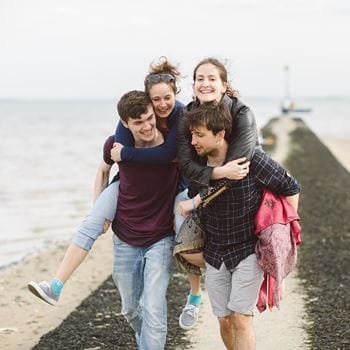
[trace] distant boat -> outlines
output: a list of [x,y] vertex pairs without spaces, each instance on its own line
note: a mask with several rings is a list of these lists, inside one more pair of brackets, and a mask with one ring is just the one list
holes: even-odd
[[295,102],[291,100],[290,88],[289,81],[289,66],[285,65],[287,66],[284,66],[284,70],[285,74],[284,73],[285,91],[285,96],[281,104],[281,114],[298,113],[309,113],[313,110],[310,108],[301,108],[296,106]]

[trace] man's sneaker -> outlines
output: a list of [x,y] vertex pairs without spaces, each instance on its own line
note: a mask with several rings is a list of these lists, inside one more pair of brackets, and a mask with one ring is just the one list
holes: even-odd
[[28,283],[28,288],[30,292],[47,303],[51,305],[56,305],[57,302],[59,298],[59,295],[54,294],[51,287],[49,283],[45,281],[42,281],[38,283],[32,281]]
[[183,309],[181,314],[179,318],[179,324],[182,329],[188,330],[194,327],[197,322],[198,318],[199,310],[199,306],[192,304],[187,303]]

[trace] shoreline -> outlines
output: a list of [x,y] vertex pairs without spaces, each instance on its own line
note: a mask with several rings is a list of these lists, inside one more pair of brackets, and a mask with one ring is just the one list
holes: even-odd
[[[0,308],[2,316],[0,322],[0,346],[2,350],[29,349],[38,343],[41,336],[55,329],[76,309],[81,302],[99,288],[102,282],[106,280],[112,271],[112,257],[111,232],[108,232],[96,242],[94,248],[85,261],[74,274],[65,287],[59,304],[54,308],[31,296],[27,289],[26,284],[31,280],[40,280],[48,278],[54,274],[69,242],[65,242],[31,255],[21,261],[0,269]],[[350,140],[344,140],[340,139],[336,142],[330,138],[318,136],[322,141],[333,153],[338,160],[342,159],[342,167],[350,169],[350,153]],[[294,316],[285,313],[283,301],[279,315],[283,316],[276,321],[272,315],[271,322],[265,321],[267,312],[262,313],[262,323],[273,325],[277,322],[283,329],[278,331],[280,343],[287,346],[287,336],[283,331],[284,323],[291,318],[300,317],[303,328],[312,327],[298,313]],[[296,275],[287,279],[288,284],[290,279],[298,281],[297,284],[287,285],[285,300],[290,299],[294,306],[293,296],[299,288],[299,281],[305,286],[304,275],[300,276],[299,270]],[[213,331],[210,325],[208,333],[208,319],[204,319],[201,323],[207,338],[199,333],[202,340],[211,338]],[[190,347],[196,350],[197,328],[189,333],[178,332],[182,336],[188,333],[187,340],[195,343]],[[257,329],[257,339],[258,349],[264,349],[262,342],[266,334]],[[216,320],[211,314],[209,302],[205,301],[208,308],[204,315],[210,315],[216,324]],[[176,320],[178,311],[171,310]],[[199,349],[215,350],[211,348],[197,347]],[[266,337],[273,340],[274,334]],[[170,327],[178,327],[177,324],[173,323]],[[265,349],[272,349],[271,345]],[[39,350],[46,347],[38,347]],[[184,301],[185,296],[181,295]],[[333,147],[328,147],[327,143]],[[343,153],[343,158],[339,155]],[[176,279],[176,284],[180,280]],[[269,316],[276,312],[271,312]]]

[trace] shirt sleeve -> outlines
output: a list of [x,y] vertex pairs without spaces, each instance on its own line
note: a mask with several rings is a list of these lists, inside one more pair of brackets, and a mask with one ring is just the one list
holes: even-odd
[[110,165],[113,165],[114,163],[114,162],[111,158],[111,150],[113,147],[114,140],[114,136],[109,136],[111,137],[108,137],[104,144],[103,149],[103,158],[104,162]]
[[162,164],[172,162],[176,157],[177,152],[176,143],[176,135],[177,129],[175,124],[170,130],[170,131],[163,144],[155,147],[147,148],[139,148],[124,146],[121,151],[121,157],[123,161],[135,162],[140,163],[146,163]]
[[234,160],[243,157],[247,157],[248,160],[251,160],[254,154],[255,149],[258,144],[258,136],[257,127],[254,114],[249,107],[237,100],[236,107],[234,111],[232,127],[232,132],[229,138],[229,147],[228,151],[227,160],[228,161]]
[[121,121],[119,121],[117,126],[114,139],[115,139],[115,142],[120,143],[124,146],[134,146],[134,139],[132,134],[129,129],[124,126]]
[[291,196],[299,193],[301,189],[300,185],[294,177],[289,174],[281,165],[266,154],[261,151],[257,151],[252,161],[251,169],[256,178],[258,182],[267,187],[273,192],[278,195],[287,196]]
[[177,121],[183,110],[184,106],[181,102],[176,100],[174,109],[168,117],[167,123],[170,130],[163,144],[156,147],[148,148],[134,148],[134,140],[130,131],[119,122],[116,133],[116,141],[124,145],[121,151],[121,159],[125,161],[148,164],[164,164],[172,162],[176,158],[177,154],[176,138],[177,132]]

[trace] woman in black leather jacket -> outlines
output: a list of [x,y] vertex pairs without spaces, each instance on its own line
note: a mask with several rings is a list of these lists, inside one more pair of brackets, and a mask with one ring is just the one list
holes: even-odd
[[[249,170],[249,161],[252,157],[255,149],[258,144],[258,137],[257,128],[254,116],[250,109],[237,98],[237,92],[230,87],[227,77],[227,71],[224,65],[216,59],[208,58],[203,60],[195,67],[193,77],[194,81],[193,88],[195,100],[187,105],[187,110],[194,108],[200,104],[210,102],[224,102],[229,108],[233,120],[232,131],[229,141],[229,149],[227,161],[225,165],[213,168],[203,164],[191,145],[191,134],[187,126],[185,115],[180,116],[178,121],[177,140],[178,158],[183,175],[191,181],[198,183],[198,196],[191,192],[190,197],[196,195],[192,199],[181,203],[176,209],[179,214],[186,216],[204,200],[208,201],[211,196],[217,194],[217,188],[209,188],[209,179],[224,179],[218,182],[225,186],[228,180],[239,180],[245,177]],[[196,302],[191,301],[200,289],[200,276],[190,268],[188,275],[191,285],[191,289],[188,301],[179,319],[180,326],[185,329],[191,329],[197,321],[201,298],[198,294]],[[200,249],[193,249],[193,235],[187,231],[187,225],[177,236],[176,241],[175,252],[180,262],[184,259],[191,264],[201,268],[204,264],[204,260]]]
[[255,117],[249,108],[237,98],[237,92],[233,90],[228,81],[228,75],[225,67],[219,60],[212,58],[207,58],[198,63],[194,70],[193,77],[194,82],[193,87],[195,100],[187,105],[186,109],[191,109],[205,102],[222,101],[229,107],[233,121],[232,132],[229,142],[230,146],[227,159],[227,163],[223,166],[214,168],[202,164],[191,146],[191,134],[187,128],[186,121],[182,115],[178,122],[177,144],[178,150],[178,157],[183,175],[187,178],[199,184],[199,192],[202,199],[208,195],[209,179],[219,179],[224,178],[232,180],[238,180],[246,176],[249,170],[249,161],[252,157],[255,149],[258,145],[258,135]]

